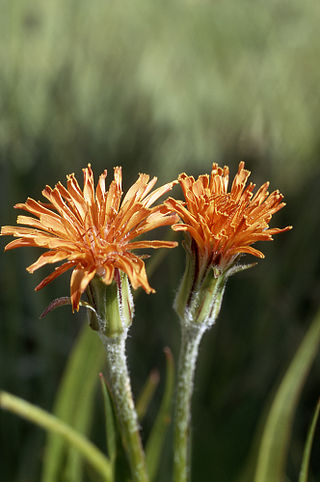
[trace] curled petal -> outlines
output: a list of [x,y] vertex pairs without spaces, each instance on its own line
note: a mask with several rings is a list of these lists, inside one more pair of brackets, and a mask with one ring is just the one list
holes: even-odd
[[85,270],[76,268],[72,271],[70,286],[72,309],[74,311],[79,311],[79,303],[81,296],[86,289],[88,285],[95,275],[97,269]]

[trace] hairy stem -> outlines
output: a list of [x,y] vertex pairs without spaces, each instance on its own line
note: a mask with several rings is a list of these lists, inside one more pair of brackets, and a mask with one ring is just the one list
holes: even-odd
[[123,333],[115,337],[108,337],[103,334],[99,333],[106,350],[107,366],[107,378],[112,395],[118,419],[120,425],[122,441],[128,457],[132,475],[132,482],[147,482],[148,478],[146,470],[145,457],[140,437],[137,415],[134,405],[131,388],[130,380],[127,367],[125,351],[125,340],[127,335],[126,330]]
[[174,457],[173,482],[186,482],[189,477],[190,467],[189,452],[190,436],[191,414],[191,401],[193,389],[193,383],[199,344],[206,328],[205,324],[189,323],[181,322],[182,332],[182,336],[178,369],[178,375],[176,399],[174,422]]

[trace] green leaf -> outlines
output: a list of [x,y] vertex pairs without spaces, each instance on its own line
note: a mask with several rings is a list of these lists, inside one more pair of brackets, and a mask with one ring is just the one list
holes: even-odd
[[299,482],[307,482],[310,457],[316,427],[319,415],[320,409],[320,398],[317,404],[309,430],[304,450],[300,474],[299,478]]
[[94,445],[85,437],[63,422],[56,417],[50,414],[44,410],[18,397],[3,391],[0,394],[0,404],[1,408],[8,410],[48,430],[57,434],[78,451],[79,451],[103,478],[104,481],[110,481],[111,473],[111,468],[110,463],[106,456]]
[[[54,413],[59,419],[64,421],[82,433],[87,433],[89,429],[93,410],[94,397],[98,380],[98,374],[103,364],[104,356],[104,349],[98,337],[85,325],[71,354],[61,383],[58,392],[54,408]],[[62,479],[62,472],[66,471],[68,482],[79,482],[81,479],[81,460],[77,454],[67,446],[64,440],[52,433],[51,432],[48,436],[44,459],[42,478],[42,482],[55,482]],[[67,457],[67,466],[64,465],[66,455]],[[85,390],[83,388],[84,379],[86,384]]]
[[148,409],[151,400],[158,385],[159,381],[159,375],[158,371],[152,371],[149,376],[140,394],[136,403],[136,410],[139,420],[141,421],[145,415]]
[[174,363],[172,354],[169,348],[165,348],[166,362],[166,381],[164,393],[158,414],[155,421],[146,446],[146,461],[147,469],[151,481],[154,480],[157,473],[161,455],[166,433],[171,420],[171,406],[174,384]]
[[[95,359],[96,355],[95,350],[90,350],[87,354],[86,362],[87,362],[81,373],[82,380],[85,380],[85,390],[83,390],[83,383],[82,386],[80,399],[76,405],[73,416],[72,425],[80,432],[84,434],[88,434],[91,424],[94,412],[95,395],[98,379],[97,374],[99,369],[99,365]],[[79,482],[82,477],[83,465],[82,460],[78,452],[68,446],[68,450],[65,468],[65,477],[68,482]],[[96,372],[95,376],[91,376],[92,367],[95,367]],[[89,332],[89,336],[93,336],[90,330]]]
[[285,479],[285,466],[291,431],[294,414],[303,385],[312,363],[316,355],[320,341],[320,310],[307,332],[292,361],[282,381],[273,401],[265,426],[263,433],[258,455],[258,460],[254,482],[266,482],[275,481],[279,482]]

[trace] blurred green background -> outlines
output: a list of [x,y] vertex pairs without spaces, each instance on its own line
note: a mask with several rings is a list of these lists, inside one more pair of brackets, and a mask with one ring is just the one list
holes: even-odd
[[[210,171],[212,161],[229,165],[234,176],[239,160],[244,160],[258,186],[266,180],[285,194],[288,206],[275,216],[271,226],[295,225],[293,230],[260,247],[267,256],[256,268],[239,274],[229,281],[220,318],[201,345],[193,405],[193,481],[239,481],[270,396],[288,365],[319,304],[320,276],[319,250],[320,116],[320,46],[319,31],[320,3],[315,0],[224,1],[194,0],[133,1],[33,0],[3,1],[0,5],[0,225],[15,223],[17,212],[11,207],[29,196],[39,199],[44,184],[53,185],[73,171],[81,181],[81,168],[91,162],[96,175],[119,164],[123,166],[125,189],[134,182],[139,172],[148,172],[166,183],[183,171],[195,175]],[[0,386],[51,411],[63,371],[79,331],[86,322],[85,312],[73,315],[67,306],[39,321],[38,316],[51,299],[69,294],[68,273],[36,295],[32,289],[44,277],[46,270],[29,277],[25,269],[40,252],[31,248],[12,251],[1,257]],[[156,295],[139,294],[136,304],[136,315],[128,343],[130,370],[136,395],[153,367],[164,371],[163,346],[170,346],[176,358],[179,347],[179,325],[171,306],[184,267],[184,253],[180,247],[167,253],[165,260],[152,275],[151,284],[157,291]],[[0,437],[1,481],[30,482],[39,481],[45,441],[43,431],[13,416],[2,412]],[[303,392],[295,419],[287,470],[289,481],[297,479],[305,436],[320,389],[320,360],[318,356]],[[97,380],[97,390],[91,437],[103,449],[102,402]],[[320,480],[319,428],[312,463],[311,481]],[[144,425],[143,436],[147,436],[161,395],[162,383]],[[170,458],[170,446],[168,442],[159,481],[166,481]],[[10,240],[1,238],[1,249]],[[61,475],[61,482],[69,481]]]

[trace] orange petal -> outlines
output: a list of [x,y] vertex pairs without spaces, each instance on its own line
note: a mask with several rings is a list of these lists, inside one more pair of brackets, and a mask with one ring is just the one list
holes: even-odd
[[66,262],[57,268],[39,284],[36,286],[35,291],[38,291],[44,287],[59,276],[65,272],[69,269],[74,266],[74,262]]
[[58,217],[57,214],[52,211],[33,199],[28,197],[26,202],[24,203],[19,203],[15,204],[14,208],[19,209],[25,210],[39,217],[40,217],[41,214],[46,214],[50,215],[54,217]]
[[153,288],[149,285],[145,268],[144,262],[138,257],[131,253],[126,253],[126,256],[119,256],[117,259],[117,267],[123,271],[127,274],[132,285],[135,290],[140,286],[148,293],[154,292]]
[[250,246],[241,246],[234,249],[231,249],[230,252],[235,253],[245,253],[253,255],[262,259],[266,256],[260,251]]
[[143,200],[143,204],[145,207],[149,207],[164,194],[171,190],[174,185],[177,184],[177,181],[173,181],[162,186],[153,191],[153,192]]
[[37,245],[33,239],[17,238],[19,239],[16,239],[7,244],[4,249],[6,251],[16,248],[21,247],[36,247]]
[[[137,200],[139,201],[145,190],[150,176],[146,174],[139,174],[138,180],[133,184],[127,192],[124,198],[122,203],[122,207],[128,202],[132,200],[132,199]],[[155,179],[154,184],[156,181]]]
[[33,273],[33,272],[47,264],[50,264],[58,262],[63,260],[67,258],[68,257],[68,253],[59,251],[58,252],[52,251],[48,251],[44,253],[37,259],[38,260],[26,268],[29,273]]
[[146,249],[151,248],[155,249],[162,248],[172,248],[176,247],[179,243],[172,241],[163,241],[153,240],[149,241],[148,240],[144,241],[138,241],[129,243],[130,249]]
[[96,203],[95,202],[95,198],[94,179],[93,172],[91,168],[91,167],[90,163],[87,168],[83,169],[84,181],[83,195],[85,200],[89,206],[91,206]]
[[95,275],[97,269],[86,270],[79,268],[75,268],[72,273],[70,284],[71,294],[71,298],[72,308],[73,312],[79,310],[79,304],[82,293],[84,292],[88,285]]
[[136,228],[130,232],[127,239],[131,240],[132,239],[151,230],[164,226],[171,225],[179,220],[175,215],[156,215],[156,213],[152,213],[147,219]]
[[114,266],[109,264],[110,265],[106,264],[103,266],[105,270],[105,273],[102,278],[104,283],[108,285],[113,281],[114,275]]
[[86,205],[82,191],[81,191],[77,182],[74,176],[75,175],[69,175],[67,181],[68,191],[71,196],[72,200],[72,202],[77,210],[78,214],[83,222],[85,218],[87,213]]
[[101,209],[103,202],[104,204],[105,196],[105,180],[107,176],[107,170],[103,170],[105,171],[99,176],[99,178],[96,190],[96,195],[97,201],[99,205],[100,209]]

